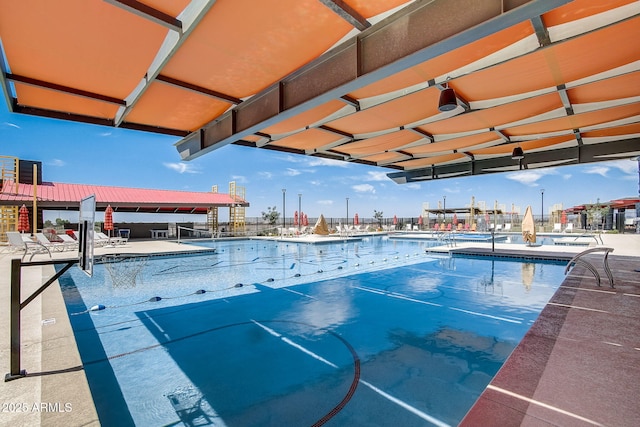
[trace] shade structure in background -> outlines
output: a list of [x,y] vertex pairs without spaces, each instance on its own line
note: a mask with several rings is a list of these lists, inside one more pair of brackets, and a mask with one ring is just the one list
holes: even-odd
[[19,210],[18,229],[18,231],[23,232],[27,231],[27,233],[30,229],[29,220],[29,212],[27,207],[23,204]]
[[108,205],[105,211],[104,220],[104,229],[108,231],[108,235],[110,239],[111,236],[111,232],[114,228],[113,221],[113,211],[112,206]]
[[327,235],[329,234],[329,230],[325,219],[323,215],[321,213],[314,227],[313,232],[314,234],[323,235]]
[[354,217],[354,225],[359,225],[359,217],[357,213],[356,213]]
[[531,206],[527,206],[523,220],[522,225],[522,231],[523,241],[528,244],[532,244],[536,242],[536,238],[535,225],[532,212],[531,210]]

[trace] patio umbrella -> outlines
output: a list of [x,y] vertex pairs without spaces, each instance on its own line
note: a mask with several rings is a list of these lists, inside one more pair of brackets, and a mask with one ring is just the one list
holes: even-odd
[[19,210],[18,231],[22,232],[29,231],[30,227],[29,222],[29,212],[27,207],[23,204],[21,208]]
[[453,224],[456,225],[458,224],[458,221],[457,214],[454,213],[453,218]]
[[393,220],[393,225],[397,225],[398,219],[397,221],[397,217],[398,216],[394,215]]
[[108,205],[105,211],[104,218],[104,229],[108,231],[109,239],[111,236],[111,232],[114,228],[113,221],[113,210],[110,205]]
[[354,217],[354,225],[359,225],[359,217],[357,213],[356,213]]
[[304,214],[303,217],[304,221],[302,225],[304,226],[308,226],[309,225],[308,221],[308,217],[307,214]]
[[418,218],[418,225],[423,225],[423,218],[424,217],[420,216]]
[[560,220],[562,225],[565,225],[567,222],[567,215],[565,211],[562,211],[561,218]]
[[532,212],[531,210],[531,206],[527,206],[523,220],[522,225],[522,231],[523,241],[526,243],[531,244],[536,242],[536,238],[535,225]]
[[298,211],[295,211],[294,214],[294,218],[293,225],[296,226],[298,225]]

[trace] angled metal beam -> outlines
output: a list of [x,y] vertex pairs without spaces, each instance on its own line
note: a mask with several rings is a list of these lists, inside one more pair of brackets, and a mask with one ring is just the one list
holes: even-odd
[[565,109],[567,115],[574,115],[574,111],[566,89],[566,85],[562,84],[556,87],[556,88]]
[[126,116],[140,99],[156,78],[160,73],[162,69],[174,55],[217,0],[209,0],[195,1],[190,2],[180,15],[182,22],[182,31],[178,32],[169,32],[166,37],[145,75],[134,90],[125,99],[127,103],[126,107],[119,108],[114,121],[116,126],[118,126],[125,121]]
[[357,110],[355,111],[360,111],[361,109],[360,102],[356,99],[348,95],[344,95],[340,97],[342,101],[352,106]]
[[138,1],[134,0],[103,0],[106,2],[144,18],[168,28],[177,32],[182,32],[182,22],[174,17]]
[[[473,0],[426,0],[415,2],[314,61],[241,104],[177,143],[176,148],[183,160],[191,160],[275,124],[379,80],[532,18],[569,2],[571,0],[525,0],[523,5],[504,13],[502,0],[487,0],[480,2]],[[450,19],[451,10],[457,10],[455,21]]]
[[10,81],[19,82],[28,85],[52,90],[69,94],[83,97],[106,102],[121,105],[125,105],[125,101],[121,99],[79,89],[44,81],[20,75],[8,73],[4,77]]
[[539,43],[541,47],[547,46],[552,43],[548,32],[547,28],[544,23],[541,16],[535,16],[530,19],[532,25],[536,34]]
[[499,136],[503,141],[507,142],[511,142],[508,136],[505,135],[502,131],[498,130],[497,130],[493,127],[492,127],[488,130]]
[[320,2],[326,6],[339,16],[346,21],[351,25],[361,31],[363,31],[371,26],[371,25],[366,19],[350,6],[342,0],[320,0]]
[[193,91],[194,92],[212,97],[218,99],[222,101],[231,103],[236,105],[240,104],[242,100],[238,98],[219,92],[212,90],[176,79],[161,74],[157,74],[156,80],[166,83],[173,86]]
[[421,129],[417,128],[403,128],[418,134],[424,137],[430,141],[432,143],[435,141],[434,136],[431,134]]
[[335,134],[343,136],[351,139],[352,140],[354,139],[354,135],[331,127],[324,125],[322,125],[317,128],[334,134]]

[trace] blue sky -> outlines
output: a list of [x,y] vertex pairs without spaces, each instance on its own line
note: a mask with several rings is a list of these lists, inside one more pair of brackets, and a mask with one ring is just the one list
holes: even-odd
[[[0,155],[13,156],[28,160],[43,161],[43,181],[209,192],[212,185],[217,184],[220,192],[227,192],[230,180],[245,188],[246,196],[251,205],[246,212],[247,217],[258,217],[271,206],[282,212],[282,188],[286,189],[286,213],[289,218],[298,207],[298,194],[302,194],[302,209],[309,217],[346,217],[348,201],[349,216],[372,217],[375,210],[383,212],[385,217],[418,217],[425,202],[435,209],[446,198],[446,207],[468,207],[472,196],[492,207],[496,200],[510,210],[513,204],[523,212],[530,203],[535,215],[540,215],[542,199],[540,189],[544,188],[544,208],[546,216],[553,204],[562,204],[565,208],[580,204],[638,195],[638,163],[625,159],[616,161],[440,180],[424,183],[398,185],[385,176],[392,170],[230,145],[189,162],[182,162],[174,144],[179,138],[154,134],[9,113],[5,103],[0,104]],[[146,221],[150,219],[138,216],[117,219],[124,221]],[[224,208],[220,213],[222,221],[229,216]],[[58,213],[49,213],[55,218]]]

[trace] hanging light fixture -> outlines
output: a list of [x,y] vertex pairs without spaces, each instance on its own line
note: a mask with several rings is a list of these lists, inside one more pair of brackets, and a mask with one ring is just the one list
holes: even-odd
[[454,109],[458,106],[457,101],[456,95],[453,89],[449,87],[445,87],[440,93],[438,108],[440,112],[446,112],[450,111]]
[[515,160],[520,160],[524,158],[524,153],[521,147],[520,146],[516,146],[513,150],[512,155],[512,159]]

